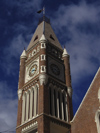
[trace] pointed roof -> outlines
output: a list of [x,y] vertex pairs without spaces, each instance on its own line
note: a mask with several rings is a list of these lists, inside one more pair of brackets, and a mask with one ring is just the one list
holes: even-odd
[[27,56],[26,57],[26,53],[25,49],[24,49],[20,57],[21,58],[26,58]]
[[[44,30],[46,40],[47,40],[59,48],[62,49],[62,48],[53,30],[50,24],[50,23],[45,21],[45,32]],[[38,26],[29,44],[27,48],[27,51],[37,43],[38,43],[41,38],[42,34],[43,36],[43,31],[44,21],[42,21]]]
[[68,56],[68,52],[67,52],[66,48],[64,48],[63,53],[63,57]]

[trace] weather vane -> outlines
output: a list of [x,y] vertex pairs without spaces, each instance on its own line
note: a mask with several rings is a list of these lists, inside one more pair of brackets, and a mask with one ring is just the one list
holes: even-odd
[[45,16],[45,7],[44,5],[43,9],[42,9],[36,12],[39,13],[43,12],[43,16]]

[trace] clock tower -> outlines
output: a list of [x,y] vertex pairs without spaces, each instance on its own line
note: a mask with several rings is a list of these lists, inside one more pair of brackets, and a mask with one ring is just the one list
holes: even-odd
[[71,122],[73,116],[72,101],[72,91],[71,80],[70,69],[69,56],[65,48],[63,50],[51,26],[50,21],[47,17],[42,17],[44,18],[40,19],[36,30],[26,50],[23,51],[20,57],[20,70],[19,74],[18,93],[18,107],[17,122],[16,133],[70,133],[70,127],[71,129],[70,120]]

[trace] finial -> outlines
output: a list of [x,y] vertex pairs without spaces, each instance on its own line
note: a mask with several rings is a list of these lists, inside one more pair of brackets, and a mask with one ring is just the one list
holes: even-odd
[[45,5],[43,8],[43,16],[45,16]]
[[25,46],[24,49],[25,51]]

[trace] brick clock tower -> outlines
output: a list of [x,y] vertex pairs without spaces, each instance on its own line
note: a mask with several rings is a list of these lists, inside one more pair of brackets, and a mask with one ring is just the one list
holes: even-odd
[[18,111],[17,122],[16,133],[70,133],[70,127],[71,129],[70,120],[71,122],[73,116],[72,101],[72,91],[71,80],[70,69],[69,56],[65,48],[63,50],[50,24],[50,20],[48,18],[44,17],[39,21],[39,23],[35,32],[28,46],[27,50],[23,51],[21,56],[20,57],[20,70],[19,74],[18,95]]

